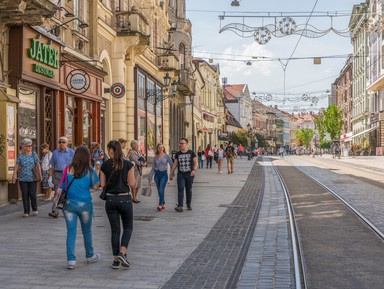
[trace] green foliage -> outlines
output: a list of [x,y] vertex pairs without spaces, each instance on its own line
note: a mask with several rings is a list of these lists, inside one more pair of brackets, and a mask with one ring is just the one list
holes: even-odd
[[269,147],[268,146],[268,142],[267,144],[265,137],[263,135],[256,133],[256,137],[258,141],[258,147],[265,148]]
[[243,129],[240,129],[235,132],[232,132],[231,136],[230,134],[230,140],[233,141],[234,144],[239,145],[241,144],[246,147],[248,144],[248,135],[247,130]]
[[295,136],[296,144],[300,146],[301,144],[305,146],[307,148],[309,147],[310,143],[315,135],[314,129],[304,128],[295,132]]
[[323,122],[325,130],[330,134],[331,140],[335,140],[335,137],[340,138],[341,129],[342,129],[344,123],[343,116],[343,110],[338,108],[336,104],[332,104],[334,105],[329,106],[324,112]]
[[319,137],[320,143],[324,141],[325,137],[326,133],[325,135],[326,129],[324,123],[324,119],[323,117],[319,117],[315,119],[315,122]]
[[331,143],[329,141],[325,140],[324,140],[320,142],[319,147],[323,149],[327,148],[328,149],[332,148],[331,147]]

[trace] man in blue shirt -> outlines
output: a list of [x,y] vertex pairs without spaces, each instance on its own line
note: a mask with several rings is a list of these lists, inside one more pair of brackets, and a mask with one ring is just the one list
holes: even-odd
[[[59,138],[59,147],[53,153],[50,163],[50,175],[52,178],[54,186],[54,190],[57,191],[62,177],[65,166],[70,164],[74,155],[74,150],[67,147],[68,143],[68,138],[64,136]],[[52,212],[48,215],[57,219],[59,213],[52,207]]]

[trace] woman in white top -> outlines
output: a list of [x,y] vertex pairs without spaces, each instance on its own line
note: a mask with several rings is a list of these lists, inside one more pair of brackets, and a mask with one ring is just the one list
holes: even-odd
[[51,199],[51,193],[53,185],[52,180],[52,176],[49,175],[50,167],[50,162],[53,154],[49,149],[49,145],[45,143],[40,146],[40,147],[42,155],[41,167],[43,180],[42,181],[42,187],[43,193],[45,196],[45,200],[48,201]]
[[218,166],[218,173],[221,174],[222,174],[222,166],[224,155],[224,149],[223,144],[220,144],[220,148],[217,149]]

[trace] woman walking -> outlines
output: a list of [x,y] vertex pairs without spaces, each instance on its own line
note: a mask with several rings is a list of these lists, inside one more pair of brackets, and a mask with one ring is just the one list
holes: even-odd
[[224,148],[223,144],[220,144],[219,150],[218,148],[217,150],[218,166],[218,173],[221,174],[222,174],[222,167],[224,155]]
[[202,150],[202,146],[199,146],[197,154],[198,156],[198,161],[199,167],[197,168],[203,168],[204,164],[204,159],[202,158],[205,158],[205,153],[203,149]]
[[42,171],[42,189],[45,197],[45,201],[49,201],[51,198],[51,193],[53,185],[52,181],[52,177],[50,177],[50,162],[53,154],[49,149],[49,145],[45,143],[40,146],[40,148],[43,156],[42,157],[41,165]]
[[[133,228],[133,213],[132,200],[130,192],[130,187],[135,187],[135,180],[133,166],[134,166],[130,161],[124,160],[120,143],[117,141],[110,141],[107,146],[110,159],[103,163],[100,174],[101,182],[101,186],[104,187],[107,195],[106,198],[105,209],[110,223],[111,231],[111,239],[113,258],[112,269],[119,269],[120,264],[127,269],[130,265],[126,254]],[[121,227],[120,226],[120,219],[123,227],[123,233],[120,240]]]
[[165,209],[165,189],[168,179],[167,169],[169,163],[171,169],[173,167],[173,163],[171,157],[166,153],[165,148],[163,144],[159,143],[156,147],[154,160],[153,161],[153,166],[151,172],[148,177],[148,181],[151,182],[153,175],[155,181],[158,192],[159,198],[159,205],[157,206],[157,210],[160,211]]
[[99,183],[99,179],[91,165],[89,150],[84,146],[79,146],[76,150],[71,163],[64,170],[61,188],[67,190],[67,199],[63,212],[67,228],[67,239],[66,243],[67,249],[67,253],[68,269],[74,269],[76,264],[75,246],[77,229],[77,221],[79,218],[83,236],[87,263],[92,263],[97,262],[100,258],[100,253],[94,253],[92,241],[93,202],[91,197],[90,188],[98,189]]
[[144,157],[139,149],[139,145],[138,141],[134,140],[132,141],[131,141],[130,145],[132,149],[129,156],[129,160],[135,164],[134,172],[135,180],[135,185],[132,189],[132,199],[133,203],[141,203],[137,199],[138,190],[140,189],[142,182],[142,168],[146,166],[146,162]]
[[205,155],[207,162],[206,167],[208,170],[208,167],[212,168],[212,161],[214,154],[210,144],[208,144],[205,151]]
[[40,161],[36,153],[32,151],[32,140],[28,139],[24,139],[21,143],[22,152],[19,156],[16,164],[12,179],[12,183],[15,183],[19,172],[19,182],[20,188],[22,192],[22,197],[24,212],[23,217],[28,217],[30,214],[30,209],[32,206],[32,216],[38,216],[37,198],[36,194],[37,186],[37,182],[33,173],[33,169],[36,165],[40,173],[41,171]]

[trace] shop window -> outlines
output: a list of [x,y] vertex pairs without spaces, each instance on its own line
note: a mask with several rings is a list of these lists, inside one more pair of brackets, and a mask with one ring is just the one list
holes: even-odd
[[83,145],[90,147],[92,139],[92,113],[91,115],[92,109],[92,102],[87,101],[83,100]]
[[138,109],[138,135],[139,147],[140,151],[144,154],[146,153],[145,146],[146,148],[146,114],[145,110],[141,109]]
[[23,139],[28,138],[33,141],[34,150],[36,150],[38,144],[37,143],[37,109],[36,105],[37,93],[36,91],[28,90],[20,88],[19,91],[19,97],[20,101],[18,114],[19,122],[19,144]]
[[52,148],[54,144],[53,141],[53,121],[52,117],[53,117],[52,113],[53,107],[53,92],[47,90],[44,96],[44,142],[49,144]]
[[64,133],[67,138],[68,138],[68,147],[73,148],[74,148],[74,102],[72,97],[68,96],[67,95],[66,100],[64,127]]
[[149,157],[153,157],[155,155],[154,152],[156,143],[155,142],[156,125],[155,120],[155,115],[153,114],[148,113],[147,122],[148,120],[147,133],[147,149],[148,155]]

